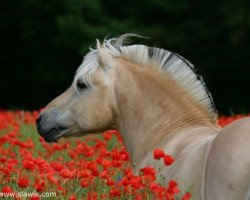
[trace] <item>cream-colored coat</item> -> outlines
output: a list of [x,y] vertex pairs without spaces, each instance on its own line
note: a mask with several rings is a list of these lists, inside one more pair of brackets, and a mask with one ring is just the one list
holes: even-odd
[[[166,92],[161,92],[161,89],[169,87],[171,83],[167,81],[158,82],[159,75],[152,75],[152,73],[147,73],[145,69],[142,71],[132,64],[126,61],[127,67],[116,67],[122,76],[117,77],[117,90],[122,91],[118,86],[130,85],[122,96],[124,99],[119,99],[120,105],[119,115],[118,129],[123,135],[126,147],[131,157],[131,162],[136,173],[141,168],[148,165],[158,167],[159,165],[154,161],[152,152],[154,148],[161,148],[175,157],[175,162],[172,166],[164,168],[162,172],[165,178],[162,182],[166,183],[171,179],[176,180],[182,189],[191,189],[194,199],[221,200],[236,200],[241,199],[250,200],[250,118],[241,119],[222,129],[207,119],[199,109],[192,105],[190,101],[184,101],[185,98],[175,94],[178,89],[171,85],[170,89]],[[128,81],[127,77],[132,77],[133,82]]]
[[[53,123],[50,119],[51,127],[64,127],[63,131],[57,131],[56,141],[59,137],[68,137],[106,130],[110,128],[115,128],[122,134],[126,148],[131,158],[131,164],[136,174],[141,168],[149,165],[161,169],[162,177],[159,181],[166,185],[171,178],[179,183],[181,190],[190,189],[194,199],[203,200],[250,200],[250,118],[245,118],[233,123],[222,129],[217,125],[216,116],[212,113],[207,95],[203,90],[203,86],[186,66],[182,66],[186,61],[181,58],[177,61],[185,72],[174,72],[170,67],[168,73],[154,66],[158,63],[149,63],[150,59],[146,54],[149,50],[144,46],[121,47],[119,51],[107,41],[103,48],[97,43],[98,49],[87,55],[82,65],[78,70],[73,84],[66,92],[55,99],[47,106],[42,114],[44,118],[51,119],[51,110],[56,110],[57,116]],[[166,152],[174,156],[176,161],[170,167],[160,166],[153,158],[153,152],[154,148],[162,148]],[[155,58],[163,58],[162,67],[168,60],[168,53],[155,50]],[[87,83],[89,88],[82,90],[77,87],[79,79]],[[187,85],[181,84],[188,79]],[[195,86],[199,87],[196,91]]]

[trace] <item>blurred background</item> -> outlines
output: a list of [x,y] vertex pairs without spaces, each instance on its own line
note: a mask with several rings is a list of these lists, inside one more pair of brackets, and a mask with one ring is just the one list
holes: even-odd
[[134,32],[151,38],[150,40],[144,39],[136,40],[136,42],[159,47],[176,52],[188,59],[196,66],[198,73],[202,75],[208,88],[212,94],[219,114],[250,113],[250,62],[249,58],[250,48],[250,1],[238,0],[203,1],[197,0],[142,0],[125,0],[52,0],[17,0],[15,1],[1,1],[1,33],[0,58],[1,62],[0,91],[0,108],[13,109],[37,109],[43,107],[51,100],[69,87],[73,79],[75,71],[82,61],[83,57],[89,50],[90,45],[94,47],[96,38],[103,39],[106,35],[115,36],[129,32]]

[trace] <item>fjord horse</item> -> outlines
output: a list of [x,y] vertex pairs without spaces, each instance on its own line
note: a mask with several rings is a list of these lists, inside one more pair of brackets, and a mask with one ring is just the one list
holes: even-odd
[[193,64],[177,54],[163,49],[141,45],[124,46],[123,41],[127,35],[117,38],[107,39],[101,44],[97,41],[97,49],[92,49],[85,57],[75,76],[71,88],[48,104],[37,120],[37,129],[40,135],[48,142],[55,142],[60,138],[79,136],[91,133],[99,133],[109,129],[117,129],[121,134],[131,159],[131,164],[135,173],[141,168],[149,165],[155,168],[156,162],[152,157],[152,153],[155,148],[160,148],[175,157],[176,161],[172,166],[163,169],[160,182],[164,184],[171,179],[176,180],[181,185],[182,189],[190,189],[194,199],[211,200],[250,200],[250,118],[245,118],[237,121],[222,129],[217,124],[217,116],[211,96],[202,80],[194,71]]

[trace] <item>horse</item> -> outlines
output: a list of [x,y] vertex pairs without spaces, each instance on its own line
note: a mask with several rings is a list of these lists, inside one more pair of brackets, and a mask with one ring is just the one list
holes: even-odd
[[194,199],[211,200],[250,200],[250,118],[243,118],[223,128],[217,124],[217,113],[211,96],[201,77],[196,74],[194,67],[188,60],[177,54],[157,47],[150,47],[141,44],[135,45],[126,45],[125,40],[131,36],[126,34],[116,38],[105,39],[101,44],[97,39],[96,49],[91,49],[84,58],[82,63],[76,72],[72,85],[62,94],[50,102],[39,115],[36,122],[38,132],[46,142],[55,142],[62,138],[81,136],[92,133],[99,133],[111,129],[117,129],[121,134],[135,174],[138,174],[140,169],[146,166],[157,167],[157,161],[153,159],[152,153],[154,149],[159,148],[175,157],[175,163],[162,169],[160,183],[165,184],[172,179],[180,183],[182,188],[191,189]]

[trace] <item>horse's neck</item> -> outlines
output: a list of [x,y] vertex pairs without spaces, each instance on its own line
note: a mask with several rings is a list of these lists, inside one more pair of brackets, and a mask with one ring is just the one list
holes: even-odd
[[139,165],[145,157],[147,153],[152,152],[154,148],[160,147],[163,141],[167,141],[170,133],[182,131],[184,129],[189,129],[193,127],[202,126],[212,127],[210,120],[203,112],[184,95],[182,90],[171,81],[167,79],[156,72],[155,74],[149,69],[139,67],[134,64],[129,63],[129,66],[117,66],[115,89],[117,108],[116,112],[117,116],[117,128],[121,133],[123,137],[127,151],[130,154],[132,165]]

